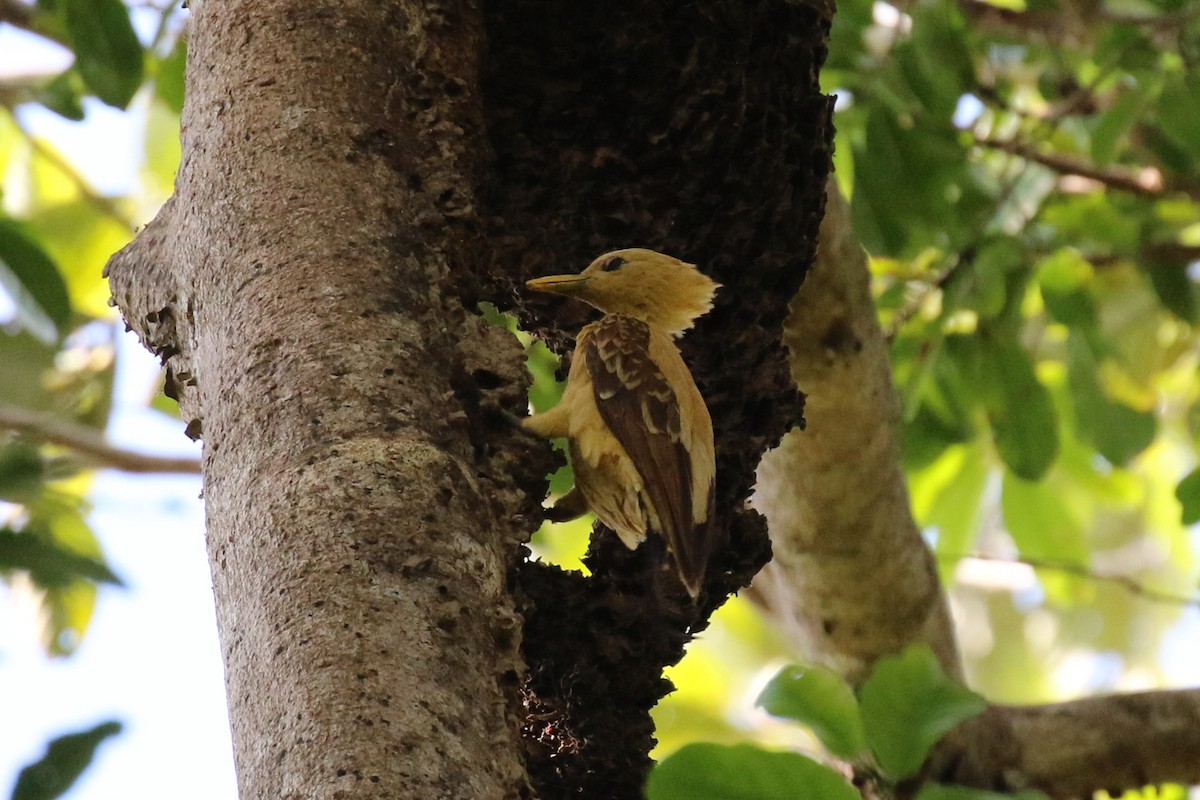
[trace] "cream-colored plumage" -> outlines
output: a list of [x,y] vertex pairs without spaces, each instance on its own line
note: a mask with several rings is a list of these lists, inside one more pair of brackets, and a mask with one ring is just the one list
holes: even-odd
[[648,249],[625,249],[602,255],[580,274],[555,276],[528,281],[531,289],[576,297],[606,312],[605,317],[580,331],[566,389],[558,406],[525,420],[527,429],[549,438],[569,439],[578,490],[587,506],[632,549],[637,547],[652,530],[665,538],[683,583],[693,596],[698,594],[710,544],[708,538],[715,467],[712,426],[708,410],[673,340],[709,309],[718,285],[687,263]]

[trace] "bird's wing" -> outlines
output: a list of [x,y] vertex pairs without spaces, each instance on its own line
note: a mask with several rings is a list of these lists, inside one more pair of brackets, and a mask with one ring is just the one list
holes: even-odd
[[620,315],[609,315],[594,325],[583,347],[596,405],[605,424],[627,453],[644,484],[644,495],[660,534],[665,537],[686,586],[695,595],[707,559],[702,536],[697,536],[693,507],[693,460],[683,436],[675,382],[681,392],[694,390],[691,377],[682,363],[668,365],[667,373],[651,356],[651,332],[644,322]]

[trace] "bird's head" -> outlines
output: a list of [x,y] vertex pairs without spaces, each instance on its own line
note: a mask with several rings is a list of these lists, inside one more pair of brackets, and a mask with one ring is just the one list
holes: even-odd
[[632,316],[676,336],[692,326],[695,320],[711,309],[713,296],[719,285],[700,272],[695,265],[648,249],[630,248],[607,253],[599,257],[580,273],[571,275],[557,275],[529,280],[526,285],[529,289],[575,297],[605,312]]

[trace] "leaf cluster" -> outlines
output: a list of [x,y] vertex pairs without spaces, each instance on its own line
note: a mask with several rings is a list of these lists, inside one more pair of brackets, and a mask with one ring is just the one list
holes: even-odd
[[[917,775],[931,748],[953,727],[987,708],[984,699],[947,678],[927,646],[914,646],[897,656],[881,660],[857,693],[836,672],[820,666],[790,665],[780,670],[759,696],[758,704],[770,714],[807,726],[833,756],[852,767],[856,784],[869,783],[884,794],[892,793],[896,785]],[[647,787],[648,800],[697,800],[715,797],[752,800],[769,798],[853,800],[860,792],[836,769],[799,753],[767,751],[752,745],[693,744],[684,747],[663,761],[651,775]],[[992,795],[967,788],[928,785],[917,797],[944,800],[985,800]],[[1027,800],[1042,796],[1031,792]]]

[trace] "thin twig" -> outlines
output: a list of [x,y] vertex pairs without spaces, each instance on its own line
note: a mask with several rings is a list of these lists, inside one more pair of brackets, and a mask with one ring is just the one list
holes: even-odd
[[48,414],[8,405],[0,405],[0,428],[19,432],[42,441],[62,446],[102,466],[134,473],[199,474],[200,464],[196,458],[159,456],[127,450],[109,444],[101,433],[95,429]]
[[66,36],[61,32],[57,32],[50,27],[38,24],[36,6],[20,2],[19,0],[0,0],[0,23],[7,23],[19,29],[60,45],[70,48],[71,44]]
[[170,28],[170,23],[177,10],[183,10],[176,0],[172,0],[165,5],[161,6],[152,3],[146,4],[160,13],[159,20],[150,43],[146,49],[160,55],[165,55],[159,50]]
[[10,107],[9,112],[19,132],[37,155],[45,159],[75,185],[83,199],[102,213],[110,217],[132,232],[136,230],[136,223],[122,211],[113,199],[97,193],[79,173],[72,164],[21,125],[17,117]]
[[1123,25],[1145,26],[1163,29],[1179,27],[1200,16],[1200,3],[1199,2],[1175,11],[1149,15],[1141,14],[1127,14],[1116,12],[1100,7],[1096,9],[1097,16],[1106,21]]
[[1115,584],[1133,594],[1154,602],[1175,605],[1200,607],[1200,597],[1194,596],[1190,597],[1175,595],[1148,587],[1126,575],[1110,573],[1097,573],[1080,564],[1064,561],[1029,558],[1008,558],[975,553],[961,554],[951,554],[939,553],[938,558],[943,561],[955,562],[969,559],[974,560],[1006,564],[1023,565],[1039,570],[1053,571],[1084,579]]
[[33,15],[33,8],[16,0],[0,0],[0,23],[7,23],[28,31]]
[[1112,252],[1106,253],[1084,253],[1085,258],[1096,268],[1110,267],[1123,262],[1132,261],[1141,266],[1151,268],[1185,264],[1200,261],[1200,246],[1186,245],[1176,242],[1145,245],[1132,255]]
[[1161,172],[1152,167],[1136,168],[1115,166],[1103,168],[1066,155],[1042,152],[1036,147],[1022,141],[975,137],[975,143],[979,146],[1004,152],[1037,163],[1063,175],[1074,175],[1092,180],[1112,188],[1119,189],[1144,197],[1161,197],[1166,190]]
[[969,246],[959,253],[942,269],[926,280],[918,293],[895,312],[885,331],[885,340],[890,343],[894,341],[904,327],[920,310],[934,292],[942,290],[949,279],[963,268],[970,265],[974,258],[974,249]]

